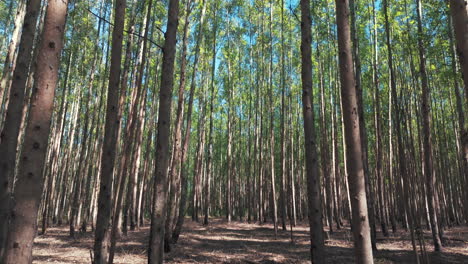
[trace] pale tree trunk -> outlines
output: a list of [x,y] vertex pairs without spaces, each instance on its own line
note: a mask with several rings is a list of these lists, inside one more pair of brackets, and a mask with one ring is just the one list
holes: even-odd
[[281,32],[280,36],[281,54],[280,65],[281,69],[280,74],[281,100],[281,157],[280,155],[281,163],[281,179],[280,183],[281,193],[280,198],[283,230],[286,230],[286,219],[288,216],[287,210],[288,192],[286,186],[287,179],[286,148],[286,142],[285,117],[286,113],[285,92],[286,88],[285,81],[285,62],[284,39],[284,3],[281,3]]
[[199,210],[201,210],[202,192],[202,186],[203,164],[205,149],[205,120],[206,108],[204,100],[204,97],[202,97],[199,107],[199,111],[203,114],[199,117],[198,124],[198,138],[197,153],[195,162],[193,192],[193,209],[192,220],[198,222],[199,220]]
[[[21,38],[24,38],[28,33],[24,34],[24,31],[22,34],[23,22],[32,22],[36,24],[38,11],[32,14],[30,8],[36,6],[34,5],[40,6],[36,2],[33,1],[27,5],[25,0],[21,0],[18,5],[14,22],[14,28],[7,52],[0,81],[0,130],[3,124],[6,104],[8,103],[9,94],[8,93],[10,88],[11,80],[12,75],[15,69],[17,63],[16,59],[18,55],[16,51]],[[27,21],[24,21],[26,12],[33,17],[27,17]],[[33,29],[33,37],[34,35],[35,27],[28,27]],[[32,42],[27,44],[33,46]],[[30,67],[28,63],[26,67]],[[30,19],[36,19],[33,21]]]
[[[9,1],[8,10],[6,18],[6,22],[4,23],[5,27],[6,28],[10,28],[11,21],[13,17],[13,11],[17,11],[20,9],[14,10],[14,1]],[[9,35],[7,34],[5,34],[0,37],[0,50],[4,50],[4,46],[8,40]]]
[[111,60],[107,99],[105,127],[103,147],[101,159],[101,172],[100,187],[98,199],[98,210],[95,234],[94,249],[94,264],[107,263],[108,259],[109,240],[110,236],[109,229],[109,224],[111,213],[112,184],[115,156],[115,152],[117,143],[117,134],[119,126],[119,96],[120,70],[122,54],[122,48],[123,32],[125,21],[125,16],[126,0],[116,0],[115,7],[115,12],[114,27],[112,35],[112,41]]
[[323,176],[325,179],[325,191],[326,197],[325,201],[326,211],[326,221],[329,227],[330,233],[333,233],[333,219],[332,180],[332,175],[330,172],[330,160],[329,151],[328,130],[326,126],[326,110],[325,95],[323,75],[324,71],[320,56],[320,48],[317,44],[317,57],[319,58],[318,65],[319,78],[320,96],[320,106],[319,125],[321,133],[320,144],[320,148],[322,172]]
[[[228,106],[227,113],[227,135],[228,139],[227,146],[227,153],[226,157],[227,169],[226,194],[226,218],[229,223],[232,219],[232,184],[233,170],[232,161],[233,157],[232,152],[233,146],[232,117],[232,92],[233,88],[231,74],[230,34],[230,24],[231,20],[229,18],[227,28],[227,57],[227,83],[226,87],[228,91],[227,102]],[[228,12],[228,16],[231,17],[230,10]]]
[[[76,172],[76,183],[73,192],[72,210],[70,220],[70,236],[74,238],[75,230],[76,226],[79,225],[79,221],[78,216],[79,212],[78,210],[81,204],[81,182],[85,180],[85,176],[83,176],[87,174],[87,165],[91,154],[89,151],[91,143],[88,144],[88,131],[92,131],[92,126],[89,130],[89,116],[91,96],[93,88],[93,83],[95,76],[95,70],[97,65],[98,59],[99,35],[101,28],[101,22],[99,22],[96,44],[94,51],[94,55],[93,62],[90,72],[89,84],[87,94],[85,98],[85,117],[85,122],[83,130],[83,137],[81,140],[81,145],[80,158],[78,168]],[[93,125],[94,121],[93,119],[91,125]]]
[[[88,87],[87,96],[83,97],[85,105],[85,113],[84,117],[85,119],[85,123],[83,129],[83,136],[81,140],[81,145],[80,156],[78,166],[75,177],[75,185],[73,191],[73,199],[71,202],[71,212],[69,224],[70,230],[70,237],[74,237],[76,225],[79,224],[78,214],[79,212],[79,207],[81,203],[81,193],[82,183],[84,180],[84,175],[86,171],[86,167],[85,163],[86,157],[90,153],[87,153],[88,136],[89,120],[89,104],[91,92],[92,91],[91,87]],[[80,106],[81,111],[82,110]]]
[[[275,148],[274,125],[274,113],[275,111],[273,97],[273,39],[272,34],[273,12],[273,5],[271,2],[270,9],[270,37],[270,59],[268,72],[269,86],[269,92],[270,114],[270,129],[269,133],[270,139],[270,180],[271,196],[272,206],[271,204],[273,221],[275,233],[275,239],[277,235],[278,224],[277,217],[277,209],[275,175]],[[283,204],[281,201],[282,226],[284,231],[286,229],[285,220],[286,215],[283,215]],[[280,189],[282,190],[282,183]]]
[[364,166],[362,158],[362,149],[359,125],[359,120],[356,89],[355,88],[355,77],[353,68],[353,64],[349,18],[349,0],[336,0],[336,15],[338,34],[339,62],[340,69],[341,91],[341,98],[343,106],[343,117],[345,130],[346,150],[348,173],[352,210],[352,223],[354,239],[354,250],[357,263],[373,263],[373,258],[366,195],[364,173]]
[[[295,134],[299,135],[296,131],[291,125],[289,135],[290,139],[290,158],[291,162],[290,179],[291,201],[292,226],[297,226],[297,216],[298,208],[296,204],[296,178],[299,178],[295,175],[298,171],[298,166],[297,162],[301,160],[299,155],[295,156],[298,152],[294,152],[300,145],[298,139],[296,145],[294,140]],[[292,79],[291,75],[293,67],[293,35],[293,31],[291,26],[293,22],[292,18],[289,16],[288,23],[289,34],[288,47],[289,51],[288,66],[288,78],[283,81],[290,82]],[[289,101],[289,123],[292,125],[295,122],[293,117],[299,118],[299,106],[293,103],[293,95],[291,87],[289,89],[288,103]],[[284,6],[282,10],[284,17]],[[284,5],[284,0],[282,0],[282,5]],[[282,55],[286,57],[286,52]],[[286,61],[286,58],[283,59]],[[299,122],[295,123],[298,124]],[[291,232],[292,235],[292,229]]]
[[176,49],[176,40],[179,11],[179,0],[170,0],[168,10],[168,15],[167,30],[165,34],[165,41],[163,49],[162,70],[162,75],[159,96],[159,107],[156,143],[155,170],[155,177],[153,194],[152,213],[150,236],[148,255],[148,263],[163,263],[164,245],[164,237],[167,206],[167,180],[169,155],[170,123],[170,119],[172,99],[172,91],[174,79],[174,65]]
[[213,105],[215,84],[214,82],[215,76],[216,54],[216,50],[217,26],[218,28],[217,17],[218,7],[216,2],[213,16],[214,23],[213,34],[213,54],[211,74],[211,80],[210,112],[210,116],[208,140],[208,152],[206,162],[206,178],[204,182],[204,218],[203,224],[208,225],[209,216],[210,196],[210,181],[212,170],[212,158],[213,148],[212,150],[213,138],[212,136],[213,132]]
[[311,242],[311,260],[313,264],[326,263],[326,256],[325,252],[321,212],[320,179],[316,140],[315,136],[314,125],[313,99],[312,92],[312,64],[311,57],[312,53],[311,46],[312,38],[310,8],[310,0],[300,0],[301,10],[301,50],[302,68],[301,72],[302,82],[302,97],[304,125],[305,153],[308,197],[309,213],[310,236]]
[[18,65],[15,69],[12,82],[4,129],[1,131],[0,142],[0,260],[5,250],[6,235],[8,231],[8,226],[12,183],[14,172],[16,155],[18,144],[18,138],[22,119],[23,103],[27,80],[29,75],[29,67],[31,59],[38,14],[41,2],[40,0],[30,0],[26,8],[26,21],[27,25],[23,26],[16,64]]
[[[389,109],[393,109],[392,90],[394,86],[396,90],[396,84],[393,63],[393,55],[390,34],[390,27],[388,13],[388,0],[384,0],[383,4],[385,21],[386,42],[388,59],[390,79],[389,100]],[[394,152],[393,147],[393,111],[388,111],[389,119],[388,117],[389,147],[388,168],[389,172],[390,184],[390,193],[394,195],[395,185],[393,167]],[[391,194],[392,201],[391,210],[391,216],[392,232],[395,233],[397,229],[396,227],[395,210],[395,202]]]
[[335,192],[335,204],[336,202],[335,211],[335,221],[337,225],[337,229],[341,229],[342,225],[342,214],[341,183],[341,178],[339,156],[338,143],[337,118],[337,110],[335,104],[335,94],[334,90],[332,91],[333,95],[331,97],[331,125],[332,129],[331,133],[332,141],[332,171],[335,182],[334,186]]
[[[248,53],[249,51],[249,64],[248,83],[250,87],[248,93],[249,94],[248,119],[247,123],[248,129],[248,138],[247,142],[248,146],[248,150],[247,158],[250,162],[247,163],[246,173],[247,179],[247,190],[248,208],[248,212],[247,221],[250,225],[253,219],[257,218],[251,216],[256,214],[255,209],[255,199],[254,195],[256,186],[255,181],[253,178],[252,169],[253,168],[252,163],[256,160],[252,156],[252,93],[253,84],[252,75],[252,62],[253,58],[252,49],[252,37],[253,33],[252,26],[249,28],[249,43],[250,47]],[[252,25],[251,12],[250,9],[248,13],[249,17],[248,21]]]
[[32,247],[37,227],[37,216],[43,188],[43,172],[48,144],[49,135],[53,110],[54,94],[58,79],[58,74],[67,14],[67,1],[50,0],[48,4],[41,44],[38,49],[37,65],[35,75],[35,92],[31,101],[32,106],[26,126],[25,139],[23,146],[23,156],[18,167],[18,176],[14,193],[15,204],[11,211],[12,221],[9,227],[6,251],[2,263],[32,263]]
[[382,151],[381,122],[380,99],[380,95],[379,93],[380,87],[378,67],[379,63],[378,56],[378,36],[376,19],[375,8],[375,0],[372,3],[372,8],[373,14],[372,18],[373,26],[373,59],[372,63],[373,68],[374,100],[374,116],[375,136],[376,140],[375,147],[375,157],[376,167],[375,169],[377,181],[378,199],[380,205],[379,208],[379,215],[381,227],[381,230],[384,236],[388,236],[388,234],[386,222],[386,218],[384,212],[384,177],[382,171],[382,159],[383,161]]

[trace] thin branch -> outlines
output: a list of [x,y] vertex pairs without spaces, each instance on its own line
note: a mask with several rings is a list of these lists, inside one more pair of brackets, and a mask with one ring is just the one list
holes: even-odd
[[[129,34],[131,34],[144,39],[148,41],[162,50],[163,48],[163,47],[151,39],[147,37],[145,37],[140,34],[136,32],[133,32],[126,30],[123,31]],[[113,23],[104,18],[90,10],[89,8],[86,8],[89,13],[90,13],[99,19],[100,19],[109,24],[110,25],[114,26]],[[163,33],[164,33],[158,26],[157,28]]]
[[291,5],[290,4],[289,8],[292,14],[294,15],[297,20],[297,22],[299,22],[300,24],[301,21],[298,17],[294,10],[293,9]]

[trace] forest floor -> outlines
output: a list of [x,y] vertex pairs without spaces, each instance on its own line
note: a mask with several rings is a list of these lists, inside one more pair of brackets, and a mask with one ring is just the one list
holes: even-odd
[[[294,243],[291,243],[290,231],[278,230],[277,240],[274,234],[273,226],[269,224],[260,225],[234,221],[230,223],[220,219],[211,219],[210,225],[206,227],[187,219],[178,244],[174,246],[171,253],[165,255],[165,263],[309,263],[310,242],[307,223],[300,224],[293,229]],[[69,238],[67,226],[50,228],[46,235],[39,236],[35,239],[33,263],[90,263],[93,243],[93,236],[91,232],[77,235],[75,239]],[[425,244],[431,264],[440,263],[468,263],[468,226],[452,228],[445,232],[445,242],[444,252],[439,255],[432,254],[431,236],[429,232],[424,233],[426,240]],[[387,237],[381,237],[379,232],[377,240],[379,251],[374,255],[376,263],[415,263],[409,233],[400,231]],[[145,227],[138,231],[130,232],[119,240],[116,252],[115,263],[127,264],[146,263],[146,251],[149,232],[149,227]],[[330,235],[326,242],[326,251],[329,258],[328,263],[354,263],[352,246],[352,235],[349,228],[344,228]]]

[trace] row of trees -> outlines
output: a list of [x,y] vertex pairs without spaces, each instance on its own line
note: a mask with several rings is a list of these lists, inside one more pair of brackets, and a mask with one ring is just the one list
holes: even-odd
[[312,263],[323,263],[327,257],[323,233],[324,224],[332,232],[350,221],[353,230],[357,263],[372,263],[378,231],[384,236],[401,228],[410,231],[416,262],[428,262],[422,230],[431,229],[434,250],[442,251],[444,229],[467,222],[468,214],[468,131],[464,120],[468,103],[468,66],[465,61],[468,14],[464,1],[383,1],[266,1],[170,0],[166,2],[125,0],[106,1],[21,0],[1,2],[0,25],[0,52],[4,61],[0,83],[0,141],[0,255],[5,263],[30,263],[36,230],[45,235],[49,226],[68,224],[71,237],[91,229],[95,234],[94,263],[112,263],[118,237],[151,221],[148,263],[161,263],[164,255],[178,239],[187,213],[207,226],[211,216],[225,216],[227,221],[274,222],[275,233],[290,226],[291,238],[297,221],[308,219],[311,227]]

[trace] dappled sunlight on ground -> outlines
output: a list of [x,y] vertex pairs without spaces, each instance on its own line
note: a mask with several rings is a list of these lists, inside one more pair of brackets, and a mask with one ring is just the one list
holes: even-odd
[[[173,250],[165,256],[165,263],[309,263],[310,245],[308,228],[305,223],[293,228],[293,242],[291,242],[291,234],[288,227],[288,231],[279,230],[276,240],[272,224],[261,225],[257,223],[233,222],[229,223],[220,219],[211,219],[210,226],[205,226],[187,219],[184,231],[180,236],[178,244],[173,246]],[[38,236],[35,241],[34,254],[34,263],[90,263],[93,243],[92,233],[80,234],[74,239],[69,238],[67,226],[49,228],[47,235]],[[378,245],[379,251],[375,255],[375,263],[414,263],[414,256],[411,245],[409,233],[401,231],[386,238],[378,234]],[[141,264],[146,263],[147,245],[149,233],[149,227],[145,227],[138,231],[129,232],[127,236],[122,236],[118,243],[114,262],[122,264]],[[453,228],[445,232],[446,238],[444,251],[440,257],[430,252],[431,263],[468,263],[468,226]],[[332,233],[326,243],[326,250],[329,257],[328,263],[354,263],[352,245],[352,235],[348,227]],[[433,251],[429,232],[425,232],[427,252]]]

